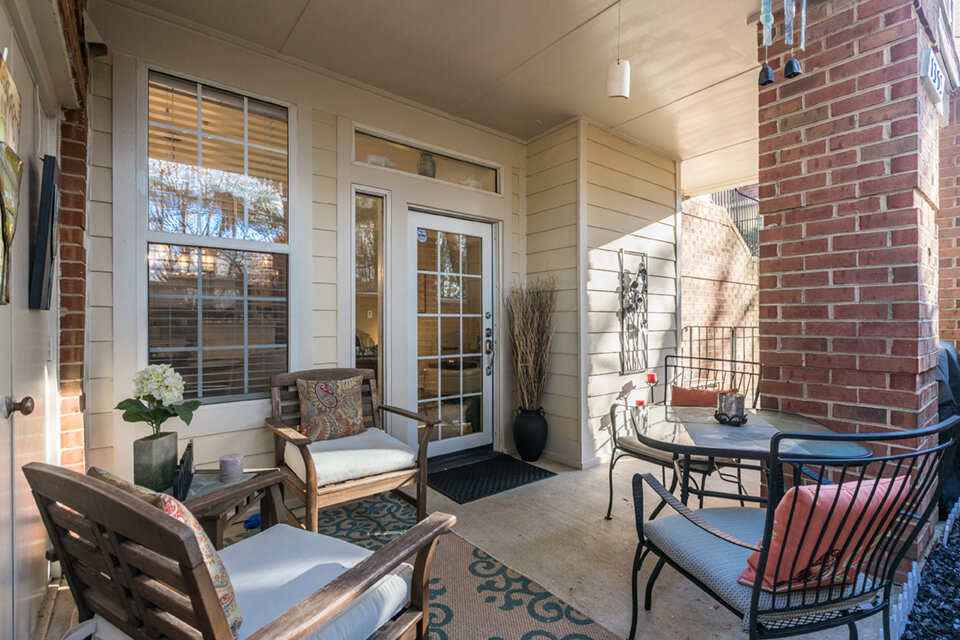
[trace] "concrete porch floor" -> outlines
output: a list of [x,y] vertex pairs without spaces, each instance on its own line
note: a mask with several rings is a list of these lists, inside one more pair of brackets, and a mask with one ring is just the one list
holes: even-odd
[[[460,506],[432,489],[429,493],[429,510],[455,514],[459,520],[453,529],[467,540],[538,583],[618,635],[626,638],[630,625],[630,571],[637,541],[630,484],[634,472],[652,472],[659,478],[659,467],[630,459],[620,461],[616,467],[613,520],[604,520],[607,501],[607,464],[581,471],[543,460],[536,464],[556,472],[558,476]],[[663,569],[654,590],[652,612],[640,611],[637,638],[664,640],[744,639],[739,620],[668,566]],[[857,624],[861,639],[882,638],[882,622],[879,614]],[[795,637],[837,640],[849,638],[845,626],[832,631]],[[648,559],[641,571],[641,590],[655,563]],[[757,494],[759,479],[755,476],[746,480],[749,493]],[[644,503],[649,512],[656,504],[649,489]],[[714,476],[707,484],[724,483]],[[716,500],[715,505],[730,506],[729,502]]]

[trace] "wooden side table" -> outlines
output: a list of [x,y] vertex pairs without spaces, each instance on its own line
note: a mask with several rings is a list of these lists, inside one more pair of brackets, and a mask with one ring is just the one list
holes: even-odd
[[228,527],[241,521],[246,511],[259,502],[262,529],[286,521],[282,488],[285,475],[275,468],[254,470],[245,470],[242,479],[234,483],[220,483],[217,470],[196,470],[190,491],[184,504],[198,520],[218,550],[223,547],[224,532]]

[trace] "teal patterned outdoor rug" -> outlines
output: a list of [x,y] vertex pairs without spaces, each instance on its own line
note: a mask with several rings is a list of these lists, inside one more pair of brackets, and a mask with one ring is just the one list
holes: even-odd
[[[618,637],[563,601],[529,578],[513,570],[453,532],[442,535],[433,559],[430,584],[430,640],[617,640]],[[384,494],[320,512],[318,532],[376,550],[414,525],[415,513],[411,506],[390,494]],[[225,539],[228,545],[249,534],[243,533]]]

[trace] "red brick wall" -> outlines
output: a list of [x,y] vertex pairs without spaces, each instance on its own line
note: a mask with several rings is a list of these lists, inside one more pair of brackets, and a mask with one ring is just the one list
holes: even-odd
[[688,199],[682,204],[681,233],[681,290],[683,326],[756,326],[758,322],[758,260],[750,254],[749,249],[733,224],[729,214],[721,207],[699,199]]
[[67,110],[62,113],[60,156],[61,179],[60,224],[59,232],[60,254],[59,306],[60,318],[59,381],[61,400],[60,420],[61,430],[61,465],[83,471],[84,459],[83,371],[86,306],[86,250],[84,241],[86,224],[87,143],[88,130],[85,110]]
[[919,56],[929,42],[913,2],[906,0],[829,0],[809,5],[807,51],[795,53],[805,67],[802,77],[784,81],[781,70],[789,56],[780,38],[768,53],[778,81],[760,90],[760,198],[765,227],[760,236],[760,360],[764,363],[763,405],[809,415],[841,432],[867,432],[927,425],[936,419],[936,393],[937,241],[935,221],[939,188],[938,115],[918,80]]
[[954,96],[950,106],[950,124],[941,130],[940,145],[940,207],[937,220],[939,231],[939,331],[941,339],[960,344],[960,97]]
[[[938,195],[926,168],[937,163],[936,154],[929,153],[931,120],[917,78],[918,58],[924,39],[910,1],[822,2],[811,7],[804,75],[795,80],[778,82],[760,91],[761,207],[766,228],[761,232],[760,288],[761,349],[769,365],[768,404],[837,420],[838,426],[855,429],[863,422],[907,427],[926,423],[933,415],[933,386],[926,373],[935,365],[935,235],[932,212]],[[781,46],[771,48],[771,65],[779,72],[785,57]],[[905,392],[876,394],[876,390]]]
[[59,285],[59,368],[61,465],[81,471],[85,470],[84,440],[83,373],[86,306],[86,251],[85,247],[87,156],[88,133],[86,107],[89,66],[83,25],[86,0],[58,0],[57,5],[63,26],[63,37],[70,60],[76,94],[80,107],[76,109],[64,109],[61,115],[60,168],[60,187],[61,191],[59,239],[60,274]]

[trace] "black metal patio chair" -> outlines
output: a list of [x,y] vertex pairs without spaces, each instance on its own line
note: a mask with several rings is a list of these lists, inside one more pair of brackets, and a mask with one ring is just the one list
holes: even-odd
[[[944,468],[955,454],[960,416],[921,430],[875,434],[778,434],[771,439],[771,464],[766,473],[771,497],[766,508],[738,507],[691,510],[674,498],[651,474],[633,476],[633,485],[638,542],[633,567],[633,618],[629,637],[634,639],[638,621],[638,582],[640,569],[648,553],[658,558],[647,582],[643,606],[650,611],[653,586],[666,563],[740,618],[751,639],[784,637],[846,625],[851,639],[857,639],[856,621],[883,612],[884,638],[890,640],[890,599],[896,570],[936,508]],[[853,459],[814,457],[800,447],[812,441],[872,444],[886,454]],[[643,481],[678,513],[643,522]],[[755,567],[751,587],[741,583],[749,562]],[[929,448],[912,452],[896,445],[906,441]],[[813,471],[818,480],[811,480],[804,467]],[[784,492],[788,484],[800,488]]]
[[[640,441],[636,434],[636,430],[629,413],[629,407],[625,401],[614,403],[610,409],[610,421],[612,450],[608,473],[609,489],[608,509],[604,519],[612,520],[612,508],[614,491],[613,472],[618,461],[625,457],[641,460],[661,467],[661,477],[666,485],[666,475],[669,469],[671,476],[669,491],[672,493],[677,487],[680,475],[678,467],[680,458],[675,454],[649,446]],[[690,460],[691,473],[700,476],[700,482],[690,478],[697,488],[690,492],[697,494],[709,475],[717,468],[714,462],[705,456],[692,456]],[[661,503],[656,512],[663,507],[665,503]]]
[[[665,369],[667,381],[665,388],[665,404],[672,404],[672,394],[674,386],[696,389],[706,389],[719,391],[727,389],[735,389],[745,397],[745,408],[754,409],[759,407],[760,384],[762,377],[762,366],[759,362],[680,355],[668,355],[665,359]],[[743,470],[762,471],[762,467],[756,465],[744,464],[740,459],[719,461],[709,460],[720,478],[737,486],[737,494],[740,498],[740,505],[744,507],[743,496],[747,495],[742,476]],[[699,507],[703,507],[703,493],[699,491],[699,487],[694,486],[691,492],[699,497]],[[702,476],[701,486],[705,485],[706,477]],[[729,473],[730,469],[735,470],[735,475]]]
[[[666,379],[664,404],[669,404],[673,385],[710,390],[737,389],[746,396],[746,408],[755,408],[758,404],[761,367],[757,362],[670,355],[665,358]],[[670,493],[676,489],[680,475],[679,456],[649,446],[640,441],[631,425],[630,408],[625,402],[614,402],[610,409],[611,445],[612,449],[608,472],[609,493],[608,508],[605,518],[611,519],[614,490],[613,483],[613,472],[618,461],[626,456],[660,466],[664,485],[667,471],[671,471]],[[691,476],[700,476],[699,483],[694,479],[690,493],[699,497],[701,508],[704,502],[701,487],[705,487],[707,477],[716,471],[721,478],[736,485],[739,497],[746,494],[742,479],[742,468],[757,469],[761,467],[745,467],[737,460],[716,460],[703,456],[695,456],[690,459]],[[725,467],[736,467],[736,476],[722,471]]]
[[665,404],[671,404],[673,386],[720,391],[727,389],[735,389],[745,396],[745,408],[756,408],[759,403],[759,385],[762,372],[760,362],[670,354],[665,357]]

